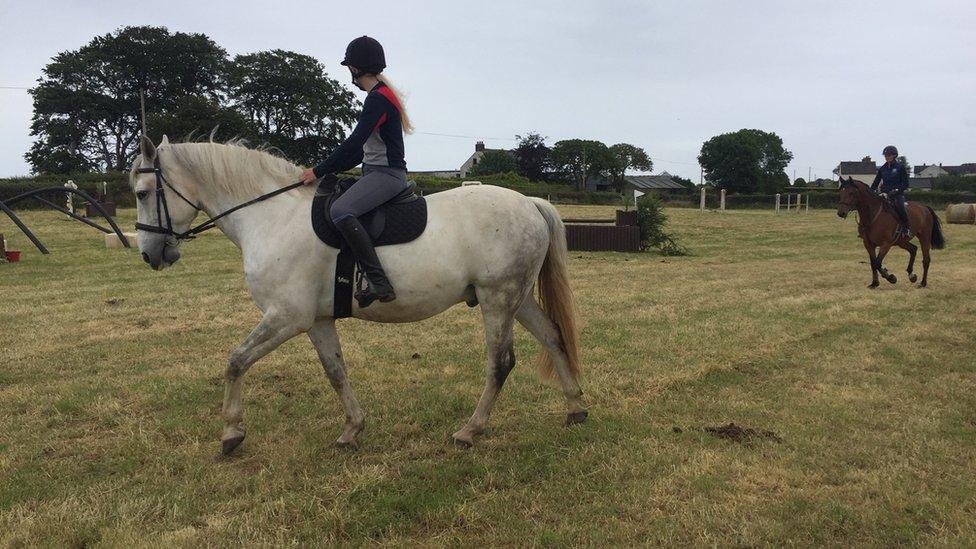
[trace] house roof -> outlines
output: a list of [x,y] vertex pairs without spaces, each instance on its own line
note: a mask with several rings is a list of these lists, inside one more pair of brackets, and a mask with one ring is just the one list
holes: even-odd
[[878,169],[877,164],[873,161],[868,162],[860,161],[842,161],[839,165],[837,173],[841,173],[846,175],[851,174],[872,174],[876,173]]
[[670,174],[666,172],[656,175],[626,175],[623,177],[624,183],[629,185],[637,189],[686,189],[685,185],[681,184],[674,180]]
[[967,163],[957,166],[942,166],[942,168],[948,172],[953,175],[972,175],[976,174],[976,163]]

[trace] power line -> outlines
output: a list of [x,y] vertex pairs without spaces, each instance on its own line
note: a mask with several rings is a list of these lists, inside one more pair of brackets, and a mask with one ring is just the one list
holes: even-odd
[[485,137],[464,135],[452,134],[448,134],[429,132],[424,132],[416,131],[412,133],[418,134],[435,136],[457,138],[471,139],[490,140],[517,141],[516,139],[512,138],[490,137]]

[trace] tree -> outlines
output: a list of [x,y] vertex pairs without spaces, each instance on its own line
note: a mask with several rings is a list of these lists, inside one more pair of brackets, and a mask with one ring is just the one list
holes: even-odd
[[690,179],[684,178],[676,175],[672,175],[672,180],[690,189],[696,188],[696,184]]
[[187,96],[179,100],[173,109],[163,113],[157,113],[147,116],[147,132],[154,142],[159,142],[164,134],[174,138],[188,138],[192,136],[212,136],[215,141],[226,141],[233,138],[242,138],[248,140],[257,140],[258,133],[252,122],[230,107],[224,107],[209,99],[199,96]]
[[623,177],[628,169],[633,169],[650,172],[653,167],[653,162],[644,150],[636,146],[624,143],[619,143],[610,147],[609,150],[614,159],[614,163],[609,170],[611,180],[618,191],[622,188]]
[[532,181],[542,181],[545,177],[545,173],[550,169],[551,159],[551,150],[545,143],[545,138],[536,133],[530,133],[523,137],[516,134],[518,144],[512,152],[516,162],[516,169],[518,174]]
[[228,73],[229,93],[235,108],[254,123],[261,139],[278,148],[291,160],[304,165],[313,165],[320,161],[345,138],[346,129],[355,123],[359,104],[352,93],[326,74],[323,66],[310,56],[282,50],[268,51],[235,56]]
[[221,80],[227,53],[203,34],[170,33],[165,27],[126,27],[94,39],[78,50],[59,53],[44,69],[37,86],[31,90],[34,106],[31,133],[37,139],[25,157],[37,173],[61,173],[98,167],[121,171],[129,165],[136,154],[141,130],[139,90],[145,90],[146,113],[165,112],[184,96],[197,95],[218,101],[221,97]]
[[707,180],[719,188],[724,188],[731,192],[776,192],[790,183],[784,169],[793,158],[792,153],[783,147],[782,139],[774,133],[751,129],[743,129],[738,131],[714,136],[703,144],[698,160],[704,170]]
[[601,175],[606,175],[613,166],[615,161],[608,147],[601,142],[592,140],[571,139],[557,142],[552,149],[552,160],[555,167],[570,176],[579,191],[585,190],[586,178]]
[[805,186],[808,184],[807,183],[804,178],[800,177],[799,177],[794,180],[793,185],[796,186]]
[[468,173],[474,176],[479,176],[512,172],[516,171],[516,161],[509,152],[500,150],[486,150],[479,161],[473,167]]

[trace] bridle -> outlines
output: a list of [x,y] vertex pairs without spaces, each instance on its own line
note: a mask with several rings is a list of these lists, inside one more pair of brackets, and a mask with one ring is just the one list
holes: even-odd
[[[155,173],[155,183],[157,225],[149,225],[137,222],[135,224],[135,229],[174,237],[177,241],[193,239],[198,234],[215,227],[217,220],[233,212],[304,185],[304,183],[300,181],[265,194],[229,209],[184,232],[178,232],[174,231],[170,215],[164,187],[168,187],[182,200],[198,211],[203,211],[203,209],[189,200],[166,180],[161,167],[158,150],[152,168],[138,168],[135,173]],[[165,214],[166,226],[160,224]]]

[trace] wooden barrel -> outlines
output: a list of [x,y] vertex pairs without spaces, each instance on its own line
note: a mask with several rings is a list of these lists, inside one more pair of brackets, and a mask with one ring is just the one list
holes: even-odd
[[976,223],[976,205],[972,204],[952,204],[947,207],[946,218],[948,223],[963,224],[972,224]]

